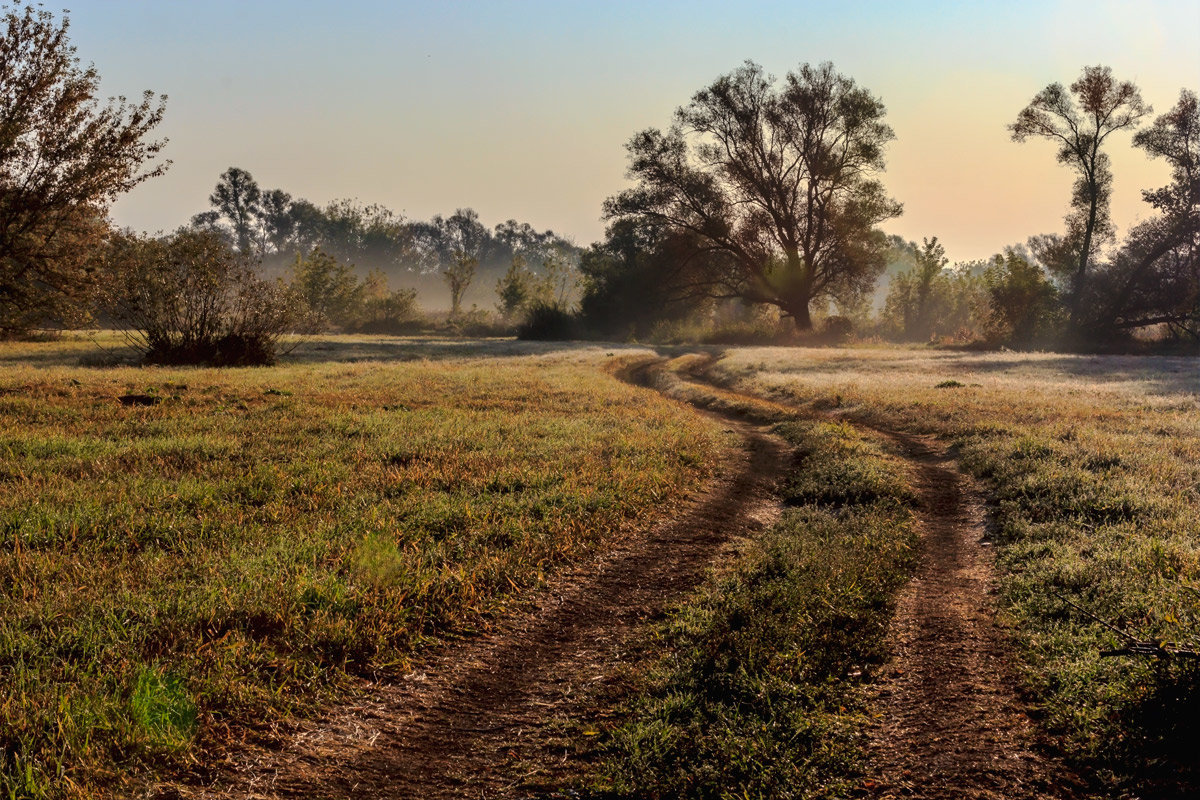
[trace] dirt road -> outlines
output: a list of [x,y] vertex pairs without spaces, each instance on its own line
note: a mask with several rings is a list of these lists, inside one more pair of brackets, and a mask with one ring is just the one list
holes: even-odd
[[1073,796],[1074,779],[1035,746],[1037,735],[1018,692],[1008,638],[996,622],[991,558],[982,503],[944,446],[931,440],[885,432],[907,459],[918,492],[923,551],[918,572],[900,594],[891,627],[894,655],[883,680],[873,691],[877,720],[870,732],[871,785],[876,796],[966,800],[1019,800]]

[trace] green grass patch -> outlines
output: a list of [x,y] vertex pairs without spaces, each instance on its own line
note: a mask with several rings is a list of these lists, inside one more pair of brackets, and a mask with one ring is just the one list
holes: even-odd
[[[663,652],[637,680],[637,688],[625,703],[622,721],[605,730],[598,745],[598,766],[589,787],[592,796],[622,798],[811,798],[847,795],[861,767],[860,737],[865,712],[858,688],[886,657],[885,634],[894,593],[911,572],[916,544],[909,490],[895,461],[846,425],[791,421],[778,428],[797,448],[797,467],[783,494],[791,506],[776,527],[744,545],[736,560],[675,611],[656,634],[655,646]],[[836,495],[814,489],[827,479],[843,490]]]
[[1200,650],[1200,585],[1197,565],[1200,543],[1195,491],[1174,491],[1158,482],[1165,475],[1146,480],[1153,463],[1142,462],[1135,449],[1117,458],[1092,442],[1038,432],[1002,437],[969,435],[963,438],[963,465],[985,479],[994,504],[1002,598],[1018,625],[1017,634],[1027,658],[1025,677],[1040,699],[1048,727],[1066,738],[1071,755],[1106,785],[1169,795],[1200,785],[1200,767],[1194,746],[1200,731],[1200,660],[1101,655],[1127,643],[1099,620],[1103,620],[1144,641],[1172,643]]

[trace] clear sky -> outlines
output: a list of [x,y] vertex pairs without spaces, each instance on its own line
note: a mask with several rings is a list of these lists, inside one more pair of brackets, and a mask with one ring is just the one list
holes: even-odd
[[[829,61],[882,99],[898,138],[890,146],[885,184],[906,211],[886,229],[912,240],[937,235],[953,260],[982,258],[1037,233],[1061,231],[1072,179],[1047,142],[1012,143],[1005,127],[1038,90],[1054,81],[1070,84],[1087,64],[1108,64],[1118,78],[1134,80],[1158,114],[1172,107],[1182,87],[1200,91],[1200,0],[956,2],[709,2],[539,1],[229,0],[80,0],[71,6],[71,37],[82,60],[98,67],[105,94],[137,96],[146,88],[170,96],[161,133],[171,139],[165,154],[175,162],[167,175],[138,187],[113,209],[116,222],[142,230],[170,230],[208,207],[207,197],[222,170],[235,165],[250,171],[263,188],[281,188],[320,204],[341,197],[382,204],[416,219],[473,206],[489,226],[512,217],[589,244],[602,236],[601,202],[626,185],[624,144],[638,129],[668,126],[673,110],[713,79],[750,58],[779,76],[801,63]],[[1165,184],[1168,171],[1130,146],[1130,135],[1117,134],[1109,146],[1116,178],[1112,214],[1120,229],[1149,214],[1139,190]]]

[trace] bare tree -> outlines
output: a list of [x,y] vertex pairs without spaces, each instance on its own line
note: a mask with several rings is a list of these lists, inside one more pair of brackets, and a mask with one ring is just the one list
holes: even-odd
[[1153,109],[1143,102],[1138,89],[1132,82],[1117,82],[1107,66],[1084,67],[1082,75],[1067,89],[1058,83],[1051,84],[1037,94],[1009,128],[1015,141],[1022,142],[1031,137],[1049,138],[1058,145],[1057,161],[1071,167],[1078,175],[1072,198],[1072,213],[1067,217],[1068,239],[1078,248],[1073,271],[1069,278],[1068,305],[1072,328],[1078,330],[1081,319],[1090,266],[1096,249],[1113,235],[1108,206],[1112,183],[1108,156],[1100,148],[1113,132],[1134,127]]
[[884,122],[883,103],[826,63],[814,68],[807,64],[787,75],[781,87],[755,63],[750,62],[696,93],[689,104],[676,110],[674,124],[666,133],[652,128],[636,135],[628,145],[631,176],[638,185],[606,201],[605,214],[609,220],[638,219],[696,235],[698,254],[722,252],[735,268],[721,275],[712,293],[776,306],[792,317],[799,330],[811,329],[810,304],[819,297],[851,299],[871,286],[884,268],[887,242],[875,226],[901,213],[901,205],[886,196],[876,176],[884,167],[883,149],[894,133]]
[[170,162],[152,163],[166,142],[146,138],[162,119],[166,98],[145,92],[140,102],[130,103],[122,97],[103,104],[96,100],[100,79],[95,67],[82,68],[68,37],[69,22],[65,14],[60,21],[51,12],[27,6],[6,12],[0,30],[0,336],[18,333],[68,312],[96,280],[91,257],[107,232],[106,212],[112,201],[138,184],[165,171]]

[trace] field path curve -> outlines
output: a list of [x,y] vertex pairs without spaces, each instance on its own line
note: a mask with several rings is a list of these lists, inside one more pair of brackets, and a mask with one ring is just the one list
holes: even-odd
[[[485,634],[440,648],[438,654],[397,683],[379,684],[353,706],[337,709],[321,720],[304,724],[281,746],[248,748],[217,768],[205,787],[163,786],[150,796],[254,799],[299,798],[490,798],[511,796],[524,781],[518,767],[540,758],[546,771],[543,728],[548,720],[584,713],[590,688],[609,679],[627,656],[635,633],[702,580],[712,562],[732,541],[770,525],[780,513],[774,487],[790,461],[790,447],[758,425],[731,417],[721,421],[744,442],[723,464],[711,486],[670,519],[634,535],[606,555],[554,580],[547,591],[539,593],[531,610],[516,613]],[[618,376],[637,383],[639,364],[627,365]]]
[[[832,410],[804,412],[813,416],[841,419],[887,439],[905,462],[918,497],[917,511],[922,550],[916,573],[899,594],[889,632],[893,656],[868,696],[873,719],[868,731],[868,776],[863,785],[864,796],[875,798],[922,798],[926,800],[1039,800],[1076,797],[1082,783],[1072,771],[1047,754],[1020,692],[1010,638],[997,621],[992,553],[987,534],[987,516],[980,492],[960,469],[952,451],[933,436],[919,436],[875,424],[865,424]],[[777,404],[724,386],[709,374],[718,357],[710,354],[689,369],[686,376],[729,397],[741,394],[749,402]]]

